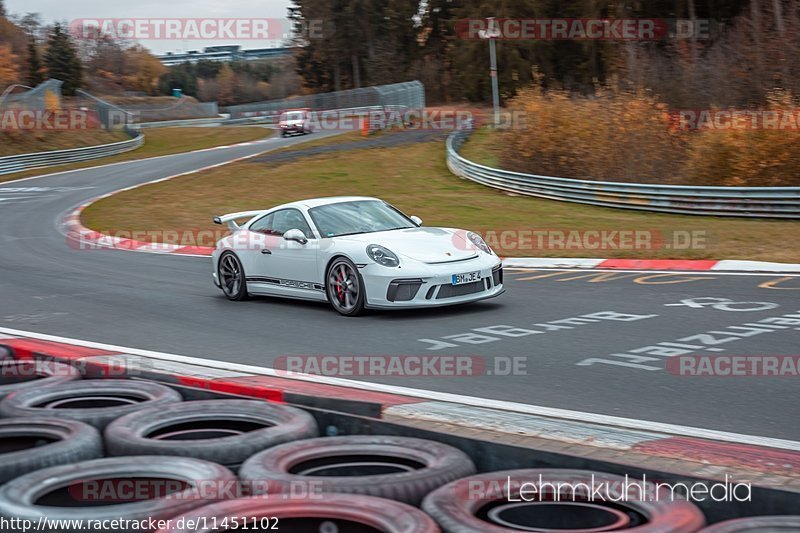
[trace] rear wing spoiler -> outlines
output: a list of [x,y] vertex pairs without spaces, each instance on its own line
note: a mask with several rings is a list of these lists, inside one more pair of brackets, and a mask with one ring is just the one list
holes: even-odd
[[253,211],[246,211],[227,214],[214,217],[212,221],[216,224],[221,224],[226,223],[231,230],[237,230],[240,226],[236,222],[236,220],[244,218],[251,219],[265,212],[265,210],[255,210]]

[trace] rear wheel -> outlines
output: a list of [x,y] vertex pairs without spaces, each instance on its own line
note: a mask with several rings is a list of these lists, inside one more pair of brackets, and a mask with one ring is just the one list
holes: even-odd
[[219,260],[218,273],[221,287],[223,292],[228,299],[235,301],[245,300],[248,296],[244,269],[240,261],[236,255],[230,252],[225,252]]
[[349,260],[342,257],[333,261],[328,270],[326,278],[326,289],[328,298],[335,310],[345,316],[355,316],[364,311],[365,292],[361,278],[355,265]]

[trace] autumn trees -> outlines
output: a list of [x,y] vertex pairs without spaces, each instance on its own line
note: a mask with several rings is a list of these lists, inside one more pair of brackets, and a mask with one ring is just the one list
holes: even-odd
[[63,81],[62,92],[68,96],[74,95],[76,90],[85,86],[98,84],[101,92],[122,90],[139,92],[150,95],[160,94],[160,78],[167,71],[157,58],[144,48],[133,43],[122,42],[102,36],[91,40],[76,40],[64,25],[57,22],[50,26],[44,26],[38,14],[31,13],[18,17],[6,18],[4,7],[0,12],[0,92],[11,84],[37,85],[47,78],[54,78]]
[[[800,3],[793,0],[654,0],[601,2],[597,0],[434,0],[295,0],[290,12],[298,34],[298,71],[309,90],[325,91],[414,79],[424,81],[430,102],[490,101],[487,48],[485,41],[463,39],[456,30],[458,20],[492,17],[504,18],[631,19],[657,18],[671,25],[670,33],[655,41],[571,40],[500,40],[497,47],[501,96],[505,101],[530,84],[535,73],[543,74],[545,86],[564,89],[581,94],[592,94],[598,85],[614,84],[626,89],[648,88],[659,93],[670,105],[765,105],[768,91],[776,86],[800,93]],[[708,34],[674,35],[678,19],[689,25],[708,22]]]

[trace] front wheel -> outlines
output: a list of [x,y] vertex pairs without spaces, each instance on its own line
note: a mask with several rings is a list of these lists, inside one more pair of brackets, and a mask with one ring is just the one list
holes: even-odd
[[244,269],[240,261],[236,255],[230,252],[226,252],[221,257],[219,261],[218,274],[222,291],[229,300],[238,301],[245,300],[248,296]]
[[338,258],[329,267],[327,275],[326,290],[328,299],[336,311],[345,316],[355,316],[363,312],[365,304],[365,292],[361,278],[358,273],[357,268],[351,261],[345,258]]

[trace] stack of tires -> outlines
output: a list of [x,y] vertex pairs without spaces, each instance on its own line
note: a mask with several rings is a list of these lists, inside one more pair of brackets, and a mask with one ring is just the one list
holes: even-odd
[[[0,515],[4,519],[62,521],[63,526],[49,531],[86,531],[87,519],[100,531],[145,531],[143,524],[162,533],[247,529],[298,532],[475,533],[521,531],[582,531],[695,532],[705,525],[702,513],[692,504],[681,501],[643,502],[633,499],[607,503],[546,500],[522,501],[519,486],[508,483],[510,479],[579,483],[605,481],[618,488],[623,478],[606,474],[572,470],[534,469],[477,474],[471,458],[456,448],[433,441],[406,437],[363,435],[320,438],[316,422],[309,413],[287,405],[240,399],[185,401],[177,391],[157,383],[118,379],[83,380],[70,366],[42,362],[5,360],[0,362]],[[84,520],[84,525],[67,525],[70,520]],[[789,516],[779,523],[796,524]],[[733,527],[716,531],[746,531]]]

